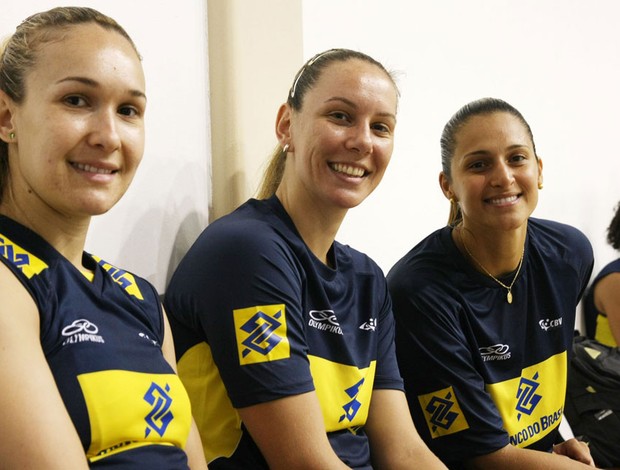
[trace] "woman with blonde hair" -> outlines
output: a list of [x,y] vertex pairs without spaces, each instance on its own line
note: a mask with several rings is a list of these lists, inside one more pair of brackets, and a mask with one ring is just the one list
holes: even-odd
[[[210,468],[299,469],[354,468],[444,468],[420,440],[409,415],[394,354],[392,311],[385,279],[379,267],[365,255],[334,240],[347,211],[361,203],[379,184],[392,154],[398,96],[394,80],[379,62],[360,52],[336,48],[316,55],[301,68],[275,121],[279,145],[263,185],[260,199],[253,199],[207,227],[179,265],[166,292],[165,306],[169,312],[176,341],[180,375],[189,390]],[[222,423],[217,431],[208,424],[214,422]]]
[[175,372],[174,350],[169,327],[153,285],[84,251],[91,216],[107,212],[123,196],[135,173],[144,151],[145,82],[139,54],[125,30],[116,21],[90,8],[62,7],[32,15],[19,25],[0,53],[0,300],[0,415],[0,468],[75,469],[92,467],[122,469],[149,468],[186,469],[206,467],[196,428],[192,424],[189,398]]

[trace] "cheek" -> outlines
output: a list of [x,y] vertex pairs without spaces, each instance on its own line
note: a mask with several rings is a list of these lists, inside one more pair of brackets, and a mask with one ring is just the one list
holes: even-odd
[[391,141],[377,146],[378,152],[378,164],[384,167],[385,169],[388,165],[391,160],[392,155],[394,146],[393,141]]
[[145,146],[145,134],[143,130],[135,130],[129,133],[124,140],[126,147],[127,156],[136,167],[141,161],[143,157]]

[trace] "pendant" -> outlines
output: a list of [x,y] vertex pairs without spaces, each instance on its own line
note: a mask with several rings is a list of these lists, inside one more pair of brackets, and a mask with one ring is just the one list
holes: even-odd
[[511,291],[512,290],[508,290],[507,295],[507,301],[510,305],[512,303],[513,297]]

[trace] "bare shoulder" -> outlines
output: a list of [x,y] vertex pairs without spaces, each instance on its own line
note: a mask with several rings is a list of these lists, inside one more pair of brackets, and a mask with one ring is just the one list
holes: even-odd
[[604,277],[596,284],[595,291],[595,302],[597,309],[607,314],[616,312],[620,310],[620,272],[613,272]]
[[16,276],[4,263],[0,263],[0,297],[2,301],[0,305],[0,338],[9,335],[13,335],[20,330],[23,335],[29,330],[38,336],[39,322],[38,310],[33,298]]

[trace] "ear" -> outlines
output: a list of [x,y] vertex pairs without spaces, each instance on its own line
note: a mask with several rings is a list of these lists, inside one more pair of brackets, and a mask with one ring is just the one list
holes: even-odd
[[292,112],[290,106],[286,103],[281,105],[278,111],[276,119],[276,135],[282,147],[288,144],[289,146],[289,151],[293,151],[293,144],[291,140],[291,116]]
[[442,191],[444,195],[447,199],[456,199],[455,195],[451,187],[451,184],[448,178],[442,170],[439,175],[439,184]]
[[0,90],[0,139],[8,143],[14,140],[9,137],[10,133],[15,131],[13,123],[13,116],[15,105],[14,101],[2,90]]
[[543,176],[542,172],[543,168],[543,163],[541,158],[539,156],[537,161],[538,165],[538,186],[541,187],[543,183]]

